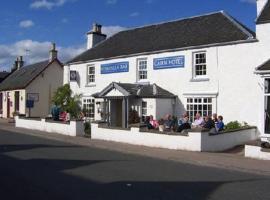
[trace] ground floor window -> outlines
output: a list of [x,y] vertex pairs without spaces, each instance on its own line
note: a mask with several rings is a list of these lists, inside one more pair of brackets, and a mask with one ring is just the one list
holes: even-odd
[[213,100],[212,98],[204,97],[195,97],[191,98],[187,98],[187,112],[190,117],[190,119],[193,123],[195,115],[199,112],[203,116],[205,116],[212,115],[213,111]]
[[95,115],[95,100],[92,98],[84,98],[82,103],[83,107],[83,112],[86,118],[94,119]]

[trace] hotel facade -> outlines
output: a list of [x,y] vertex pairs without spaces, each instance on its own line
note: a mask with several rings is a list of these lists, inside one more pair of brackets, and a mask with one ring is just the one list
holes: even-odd
[[140,117],[152,115],[157,119],[161,118],[168,114],[180,117],[184,112],[188,112],[192,121],[195,113],[200,112],[205,116],[216,112],[224,117],[225,123],[236,120],[257,126],[260,133],[270,133],[269,116],[270,110],[268,92],[270,72],[270,2],[266,0],[257,0],[258,16],[256,22],[256,34],[224,11],[141,27],[122,31],[107,39],[102,32],[100,25],[95,24],[92,31],[88,33],[88,49],[80,55],[69,61],[64,67],[64,83],[69,83],[74,94],[82,94],[82,107],[87,110],[87,117],[97,120],[105,120],[112,126],[127,128],[129,124],[129,111],[132,109],[137,111]]

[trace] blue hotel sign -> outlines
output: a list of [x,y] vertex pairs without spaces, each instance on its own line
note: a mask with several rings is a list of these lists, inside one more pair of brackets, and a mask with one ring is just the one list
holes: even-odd
[[101,74],[107,74],[116,73],[129,72],[129,62],[118,62],[118,63],[102,64],[101,67]]
[[184,68],[185,64],[185,57],[183,56],[176,56],[172,57],[158,58],[157,58],[153,60],[154,70],[166,69],[171,68]]

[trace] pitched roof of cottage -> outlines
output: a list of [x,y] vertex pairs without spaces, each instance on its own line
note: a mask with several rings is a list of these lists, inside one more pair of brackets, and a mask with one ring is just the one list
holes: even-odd
[[229,43],[239,41],[247,41],[255,38],[255,33],[222,11],[220,12],[189,18],[158,24],[122,31],[102,42],[95,47],[84,52],[68,62],[66,64],[102,59],[106,59],[115,57],[124,56],[142,53],[146,53],[170,50],[174,49],[189,48],[198,46],[219,44],[224,43]]
[[155,84],[142,85],[140,84],[123,83],[119,83],[113,82],[103,90],[99,93],[94,94],[93,96],[97,98],[104,98],[111,90],[116,89],[120,91],[123,95],[124,96],[128,97],[133,96],[131,97],[150,98],[173,98],[176,96],[175,95],[164,89]]
[[11,73],[8,72],[0,72],[0,83]]
[[29,65],[21,67],[19,70],[15,71],[6,78],[0,85],[0,91],[5,91],[19,89],[23,89],[25,88],[38,76],[52,63],[55,61],[56,61],[60,64],[61,64],[59,60],[58,62],[58,59],[56,59],[50,62],[49,61],[49,60],[44,61]]
[[268,0],[268,1],[265,6],[261,13],[257,19],[256,23],[259,24],[270,23],[270,1]]
[[256,68],[256,71],[260,73],[260,72],[265,71],[270,71],[270,60],[267,61],[260,66]]

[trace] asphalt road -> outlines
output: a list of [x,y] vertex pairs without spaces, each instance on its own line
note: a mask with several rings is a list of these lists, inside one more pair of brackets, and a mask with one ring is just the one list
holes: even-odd
[[131,155],[107,150],[88,147],[74,146],[67,143],[54,141],[37,137],[0,130],[0,199],[7,200],[15,199],[26,200],[45,200],[62,199],[66,200],[73,199],[80,200],[113,199],[138,200],[147,199],[166,200],[175,199],[179,200],[192,199],[215,199],[219,200],[248,199],[270,199],[270,178],[266,176],[262,176],[214,168],[195,166],[177,162],[154,159],[147,157]]

